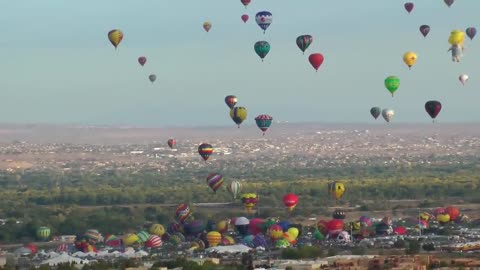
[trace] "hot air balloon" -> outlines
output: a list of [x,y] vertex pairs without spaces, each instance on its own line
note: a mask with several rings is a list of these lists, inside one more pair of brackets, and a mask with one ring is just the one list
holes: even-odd
[[414,3],[410,2],[408,2],[404,4],[404,6],[405,10],[409,13],[413,10],[414,6]]
[[115,48],[116,49],[123,39],[123,35],[122,31],[118,30],[119,29],[115,29],[108,32],[108,38],[112,44]]
[[409,70],[415,64],[417,60],[417,56],[416,53],[412,52],[406,52],[403,56],[403,60],[405,64],[409,67]]
[[236,104],[237,104],[237,97],[233,95],[229,95],[225,97],[225,102],[230,109],[233,109]]
[[342,198],[345,191],[346,190],[344,184],[340,182],[334,181],[335,182],[328,183],[328,191],[330,195],[331,196],[335,199],[338,200]]
[[209,144],[205,143],[202,143],[198,148],[198,152],[200,155],[204,160],[206,162],[210,156],[213,152],[214,151],[213,147]]
[[385,120],[388,124],[393,118],[394,114],[394,110],[386,108],[382,110],[382,115]]
[[245,208],[248,212],[251,212],[254,206],[257,204],[258,200],[257,195],[253,193],[245,193],[247,194],[243,194],[241,198],[243,204]]
[[371,115],[375,118],[373,119],[377,119],[381,113],[381,108],[379,107],[372,107],[370,110]]
[[144,56],[140,56],[139,58],[138,56],[138,63],[142,66],[144,66],[147,60],[148,59]]
[[309,56],[309,61],[313,68],[317,71],[324,61],[324,56],[320,53],[314,53]]
[[419,29],[421,33],[424,37],[426,37],[430,31],[430,26],[428,25],[421,25]]
[[455,62],[460,62],[460,59],[462,55],[464,48],[464,39],[465,33],[460,30],[453,30],[450,35],[448,41],[451,45],[447,52],[450,51],[452,52],[452,61]]
[[176,140],[172,138],[167,141],[168,146],[172,149],[176,146]]
[[440,102],[435,100],[430,100],[432,101],[427,101],[425,104],[425,109],[426,111],[432,119],[432,122],[434,122],[434,120],[442,109],[442,106]]
[[45,241],[50,237],[51,229],[45,226],[42,226],[37,229],[36,234],[37,238],[43,241]]
[[217,173],[212,173],[208,175],[206,180],[209,187],[216,193],[216,191],[220,188],[224,181],[223,177],[221,174]]
[[257,13],[255,17],[256,21],[260,28],[264,30],[264,34],[268,27],[271,25],[272,21],[272,13],[271,13],[267,11],[261,11]]
[[341,220],[345,219],[346,215],[345,211],[341,209],[337,209],[332,213],[332,217],[335,219],[341,219]]
[[232,181],[227,187],[228,192],[233,195],[233,199],[236,199],[237,195],[241,192],[242,186],[240,182],[235,180],[236,181]]
[[302,36],[298,36],[296,40],[296,43],[299,49],[304,53],[313,42],[313,37],[310,35],[300,35]]
[[210,30],[212,26],[212,25],[211,23],[207,21],[208,22],[204,22],[203,25],[204,30],[208,33]]
[[291,212],[295,207],[298,203],[299,198],[298,197],[296,194],[290,193],[283,196],[283,202],[287,210]]
[[391,93],[392,97],[394,96],[394,92],[399,88],[400,84],[400,80],[398,77],[394,76],[390,76],[386,78],[384,82],[386,89]]
[[262,62],[265,60],[262,60],[266,57],[270,50],[270,44],[266,41],[259,41],[254,44],[254,49],[257,55],[261,58]]
[[249,15],[248,14],[244,14],[241,16],[241,20],[245,23],[248,21],[249,17]]
[[273,119],[271,116],[267,115],[263,114],[265,115],[260,115],[255,118],[256,123],[259,129],[261,129],[263,133],[264,136],[265,134],[265,133],[271,125],[273,120]]
[[451,7],[451,6],[454,2],[454,0],[444,0],[445,4],[449,7]]
[[241,2],[245,7],[246,9],[249,4],[250,4],[251,0],[240,0]]
[[215,231],[212,231],[207,233],[207,240],[209,244],[209,247],[214,247],[218,245],[221,241],[222,240],[222,236],[219,232]]
[[247,112],[246,108],[242,107],[234,107],[230,112],[230,116],[233,121],[238,125],[238,128],[240,128],[240,124],[247,118]]
[[445,212],[450,216],[450,220],[453,221],[454,221],[459,217],[460,213],[459,209],[457,207],[451,206],[449,206],[445,208]]
[[162,244],[162,242],[161,237],[160,237],[156,235],[150,235],[148,240],[145,242],[145,246],[148,248],[159,248]]
[[150,76],[148,77],[152,84],[155,82],[156,78],[157,78],[155,74],[150,74],[152,75],[148,75]]
[[471,39],[472,41],[475,36],[477,32],[476,28],[474,27],[468,27],[465,32],[470,39]]
[[467,74],[461,74],[459,77],[459,81],[463,84],[461,85],[465,85],[466,81],[468,81],[469,77]]
[[152,234],[156,235],[161,236],[165,233],[165,229],[163,225],[159,224],[154,224],[150,227],[149,232]]
[[177,208],[175,212],[175,217],[179,222],[184,223],[191,213],[189,206],[185,203],[181,203]]

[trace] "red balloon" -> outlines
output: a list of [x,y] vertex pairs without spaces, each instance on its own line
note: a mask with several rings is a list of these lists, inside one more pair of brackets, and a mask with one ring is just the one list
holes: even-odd
[[147,60],[148,59],[144,56],[142,56],[138,58],[138,61],[141,66],[144,66]]
[[449,207],[445,208],[445,213],[448,214],[449,214],[451,222],[457,219],[459,217],[460,213],[458,208],[453,206],[447,206]]
[[433,213],[435,217],[436,215],[437,217],[437,215],[446,213],[446,212],[445,208],[439,207],[435,209]]
[[328,222],[324,220],[319,220],[317,223],[317,228],[320,232],[321,233],[324,235],[326,235],[328,232]]
[[24,247],[30,250],[31,250],[32,254],[36,254],[38,250],[36,245],[33,243],[28,243],[30,244],[26,244]]
[[396,227],[393,231],[395,234],[400,235],[405,235],[407,232],[406,228],[402,226],[397,226],[399,227]]
[[283,198],[283,202],[286,208],[290,210],[291,209],[292,209],[297,205],[298,201],[299,200],[297,195],[292,193],[288,193],[290,194],[286,194]]
[[344,226],[344,224],[342,220],[334,219],[330,221],[327,224],[328,233],[331,234],[336,234],[342,231]]
[[246,8],[249,3],[250,5],[251,0],[240,0],[242,4],[243,4]]
[[241,17],[242,21],[245,23],[248,21],[249,17],[249,15],[245,14],[244,13]]
[[309,56],[309,61],[313,67],[314,69],[318,71],[319,67],[321,66],[324,61],[324,56],[322,54],[318,53],[314,53]]
[[409,13],[413,10],[414,6],[414,3],[410,2],[408,2],[404,4],[404,6],[407,12]]

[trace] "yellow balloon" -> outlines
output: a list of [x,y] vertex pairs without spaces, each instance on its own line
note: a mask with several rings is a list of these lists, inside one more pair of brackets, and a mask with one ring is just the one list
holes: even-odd
[[116,49],[117,47],[123,39],[123,34],[121,30],[113,29],[115,30],[111,30],[108,34],[108,37],[110,41],[115,48]]
[[246,108],[242,107],[234,107],[230,112],[230,116],[235,123],[240,127],[240,125],[247,117],[247,112]]
[[459,30],[453,30],[451,33],[449,38],[448,41],[451,45],[456,45],[463,44],[464,42],[465,34],[463,31]]
[[297,238],[299,234],[299,230],[297,228],[293,227],[289,228],[287,232],[292,235],[295,239]]
[[207,241],[209,242],[209,246],[211,247],[215,247],[216,246],[221,242],[222,236],[219,232],[215,231],[212,231],[207,234]]
[[149,230],[151,234],[157,235],[158,236],[162,236],[165,232],[165,227],[164,229],[163,225],[159,224],[153,224],[150,228]]
[[125,246],[130,246],[138,242],[139,241],[139,237],[136,234],[130,233],[126,235],[122,239]]
[[437,215],[437,221],[441,223],[446,223],[450,221],[450,215],[448,214],[441,214]]
[[417,60],[417,56],[416,53],[412,52],[406,52],[403,57],[403,60],[408,67],[410,68],[415,64]]
[[342,197],[345,191],[345,187],[343,183],[339,182],[333,182],[328,184],[328,190],[332,197],[338,200]]

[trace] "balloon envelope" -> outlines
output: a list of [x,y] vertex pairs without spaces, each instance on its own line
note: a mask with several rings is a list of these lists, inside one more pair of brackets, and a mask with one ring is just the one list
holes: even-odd
[[437,117],[442,108],[442,106],[440,102],[435,100],[430,100],[432,101],[427,101],[425,104],[425,109],[431,118],[434,119]]
[[462,84],[463,86],[465,83],[469,78],[470,77],[466,74],[463,74],[459,76],[459,80]]
[[410,2],[408,2],[404,4],[404,6],[405,10],[409,13],[413,10],[414,6],[414,3]]
[[372,107],[370,110],[371,115],[375,118],[373,119],[377,119],[380,116],[381,112],[381,108],[379,107]]
[[213,25],[209,22],[204,22],[203,25],[204,30],[207,32],[209,32],[212,26]]
[[386,109],[382,110],[382,115],[386,122],[387,120],[388,124],[392,119],[394,115],[394,110],[390,109]]
[[318,71],[319,67],[323,64],[324,60],[324,56],[320,53],[314,53],[309,56],[309,61],[313,68]]
[[254,49],[256,53],[262,60],[266,57],[270,50],[270,44],[266,41],[259,41],[254,44]]
[[477,32],[477,31],[475,27],[468,27],[465,32],[466,32],[467,35],[472,41],[475,36]]
[[419,29],[423,36],[426,37],[430,31],[430,26],[428,25],[421,25]]
[[444,0],[445,4],[449,7],[454,3],[454,0]]
[[386,88],[391,94],[393,98],[394,93],[396,92],[400,85],[400,80],[398,77],[394,76],[390,76],[386,78],[384,82]]
[[417,56],[416,53],[412,52],[406,52],[403,56],[403,60],[406,65],[410,68],[415,64],[417,60]]
[[151,82],[154,83],[156,80],[157,76],[154,74],[150,74],[152,75],[148,75],[150,76],[148,77]]
[[296,43],[299,49],[303,52],[313,43],[313,37],[310,35],[302,35],[298,37],[297,36]]
[[243,14],[241,17],[242,21],[245,23],[248,21],[249,17],[249,15],[247,14]]
[[261,11],[257,13],[255,17],[256,21],[260,28],[264,30],[264,33],[271,24],[272,22],[272,13],[271,13],[268,11]]
[[122,31],[117,29],[115,29],[110,31],[109,30],[108,37],[109,39],[112,44],[115,48],[115,50],[123,39],[124,36],[123,35]]
[[138,59],[139,64],[142,66],[144,66],[147,60],[148,59],[144,56],[140,56]]

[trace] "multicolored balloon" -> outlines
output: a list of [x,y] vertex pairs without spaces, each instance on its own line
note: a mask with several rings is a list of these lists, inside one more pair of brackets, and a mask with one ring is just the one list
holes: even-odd
[[410,2],[408,2],[404,4],[404,6],[405,10],[409,13],[411,13],[411,11],[412,11],[414,7],[414,3]]
[[216,191],[220,188],[224,181],[223,177],[221,174],[217,173],[212,173],[208,175],[206,179],[208,185],[216,194]]
[[212,27],[212,24],[211,23],[207,21],[208,22],[204,22],[203,25],[204,30],[208,33]]
[[148,75],[150,76],[148,77],[152,84],[156,81],[157,77],[155,74],[150,74],[152,75]]
[[138,58],[138,63],[143,67],[147,61],[147,58],[145,56],[141,56],[139,57]]
[[406,52],[403,56],[403,60],[406,65],[411,69],[412,66],[416,63],[417,59],[417,54],[413,52]]
[[240,182],[235,180],[236,181],[232,181],[227,187],[228,192],[233,195],[233,199],[236,199],[237,195],[241,192],[242,186]]
[[385,79],[384,83],[387,90],[391,93],[391,94],[393,98],[395,92],[396,92],[400,85],[400,80],[398,77],[394,76],[389,76]]
[[393,118],[394,114],[394,110],[386,108],[382,110],[382,115],[386,122],[389,123],[390,123],[390,122]]
[[419,29],[422,35],[425,37],[429,34],[430,30],[430,26],[428,25],[421,25]]
[[172,138],[167,141],[168,146],[172,149],[176,146],[176,140]]
[[247,194],[243,194],[241,198],[243,204],[245,208],[248,212],[251,212],[254,206],[258,203],[258,199],[256,194],[254,193],[245,193]]
[[237,104],[237,97],[233,95],[229,95],[225,97],[225,102],[230,109],[233,109],[236,104]]
[[287,210],[291,212],[295,208],[298,203],[299,199],[297,195],[292,193],[290,193],[283,196],[283,202]]
[[428,100],[425,104],[425,109],[426,111],[432,119],[432,121],[433,123],[435,119],[438,115],[442,108],[442,104],[439,101],[433,100],[429,101]]
[[248,21],[249,17],[249,15],[248,14],[244,14],[241,16],[241,20],[245,23]]
[[459,77],[459,81],[463,84],[461,85],[466,85],[464,84],[468,81],[469,77],[467,74],[461,74]]
[[379,107],[372,107],[370,110],[371,115],[375,118],[373,119],[377,119],[380,116],[381,112],[381,108]]
[[240,128],[240,124],[247,118],[247,111],[245,107],[233,107],[235,108],[231,109],[230,114],[231,119],[238,125],[238,128]]
[[175,214],[175,216],[176,220],[182,223],[184,223],[186,219],[190,216],[191,212],[189,206],[185,203],[181,203],[177,208]]
[[271,13],[267,11],[261,11],[257,13],[255,17],[256,21],[256,22],[259,26],[264,32],[263,32],[265,35],[265,32],[269,26],[271,25],[273,17],[272,18],[272,13]]
[[476,28],[474,27],[468,27],[465,32],[470,39],[471,39],[472,41],[475,36],[477,32]]
[[108,32],[108,38],[112,44],[115,48],[116,49],[123,39],[124,36],[123,35],[122,31],[117,29],[115,29]]
[[254,49],[257,55],[261,58],[261,59],[263,63],[265,57],[266,57],[270,50],[270,44],[266,41],[259,41],[254,44]]
[[342,198],[345,191],[346,190],[344,184],[340,182],[334,181],[335,182],[328,183],[328,191],[331,196],[336,200],[338,200]]
[[210,156],[213,152],[214,151],[213,146],[207,143],[201,143],[203,144],[199,145],[198,150],[199,155],[203,158],[205,162],[207,161]]
[[314,53],[309,56],[309,61],[313,68],[317,71],[318,71],[319,67],[323,64],[324,60],[324,56],[320,53]]
[[264,137],[265,133],[271,125],[273,120],[274,119],[270,116],[265,114],[261,115],[260,115],[255,118],[256,123],[259,129],[262,130],[263,134]]
[[43,226],[42,226],[37,229],[36,234],[37,238],[43,241],[46,241],[50,236],[51,231],[49,227]]
[[313,37],[310,35],[302,35],[298,37],[297,36],[296,43],[297,45],[300,50],[304,53],[307,49],[313,42]]

